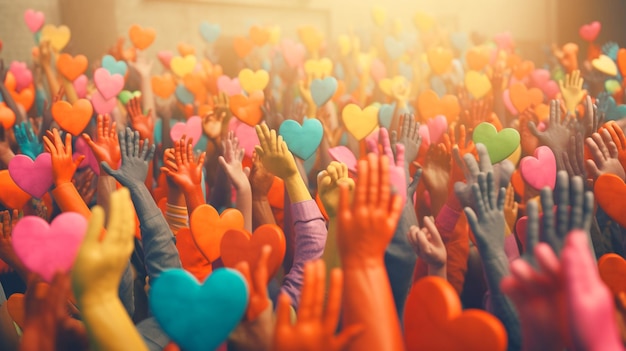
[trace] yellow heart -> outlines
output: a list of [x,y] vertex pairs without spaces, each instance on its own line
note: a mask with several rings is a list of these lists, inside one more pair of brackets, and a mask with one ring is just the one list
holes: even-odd
[[51,46],[55,51],[60,52],[68,43],[70,39],[71,35],[70,29],[64,25],[57,27],[53,25],[49,24],[43,27],[41,31],[41,41],[49,41]]
[[350,134],[351,134],[359,141],[366,137],[375,130],[378,124],[378,112],[379,108],[376,106],[370,106],[362,110],[360,107],[354,104],[349,104],[342,110],[342,118],[344,125]]
[[417,28],[421,31],[426,31],[432,28],[435,22],[435,19],[430,15],[423,12],[417,12],[414,17],[414,23]]
[[269,40],[270,43],[275,45],[279,43],[281,35],[281,28],[278,26],[274,26],[269,28],[270,37]]
[[393,20],[392,25],[392,34],[395,36],[399,37],[403,32],[403,27],[402,20],[398,18],[397,18]]
[[174,74],[181,78],[182,78],[193,71],[196,65],[197,61],[196,57],[193,55],[187,55],[183,57],[179,56],[175,57],[171,60],[170,66]]
[[391,91],[393,82],[392,79],[388,78],[384,78],[379,81],[379,87],[384,94],[388,96],[391,96]]
[[372,16],[374,23],[378,26],[382,26],[384,23],[386,19],[387,14],[385,9],[381,7],[377,6],[372,9]]
[[343,56],[347,56],[350,52],[352,50],[352,46],[350,38],[348,35],[340,35],[338,38],[338,43],[340,54]]
[[475,71],[468,71],[465,77],[465,85],[468,91],[472,95],[474,99],[480,99],[486,95],[492,88],[491,83],[489,79],[485,74]]
[[605,55],[601,55],[592,61],[592,66],[597,70],[607,75],[612,76],[617,76],[617,66],[613,60],[609,57]]
[[310,59],[305,62],[304,68],[306,73],[314,78],[323,78],[326,76],[330,76],[333,68],[333,64],[331,60],[327,58],[324,58],[319,60]]
[[379,88],[388,96],[393,96],[393,92],[399,90],[406,89],[409,84],[408,80],[403,76],[396,76],[392,79],[386,78],[379,81]]
[[241,87],[249,94],[250,94],[256,91],[263,91],[269,82],[269,74],[264,70],[258,70],[255,72],[250,69],[246,68],[246,69],[241,70],[238,76]]
[[359,68],[361,72],[369,74],[373,57],[371,54],[365,53],[359,53],[357,57],[357,63]]

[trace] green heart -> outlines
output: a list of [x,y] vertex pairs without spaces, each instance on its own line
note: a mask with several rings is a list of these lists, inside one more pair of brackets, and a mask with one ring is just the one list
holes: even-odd
[[479,143],[484,144],[487,149],[492,164],[495,164],[504,160],[514,152],[520,144],[520,135],[517,130],[510,128],[505,128],[498,132],[493,124],[483,122],[474,129],[473,136],[473,140],[475,144]]
[[610,80],[605,81],[605,88],[608,93],[611,94],[611,95],[620,90],[621,86],[620,82],[614,79],[610,79]]
[[127,90],[123,90],[118,94],[118,98],[123,105],[126,105],[130,99],[132,99],[134,97],[140,97],[142,92],[138,91],[131,92]]

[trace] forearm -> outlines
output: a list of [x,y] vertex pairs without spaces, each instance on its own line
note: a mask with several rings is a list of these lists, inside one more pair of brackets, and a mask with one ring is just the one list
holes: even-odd
[[185,202],[189,216],[190,216],[196,208],[204,204],[205,204],[204,196],[202,192],[202,188],[200,184],[198,184],[192,188],[184,189],[183,191],[185,199]]
[[299,173],[297,173],[283,180],[291,203],[293,204],[304,201],[311,200],[312,198],[304,181],[302,177]]
[[110,194],[116,190],[116,182],[114,178],[106,173],[105,171],[101,170],[98,178],[97,191],[97,204],[104,208],[108,212],[109,206]]
[[43,63],[42,66],[44,70],[47,82],[48,83],[49,93],[50,96],[54,96],[59,92],[60,88],[60,84],[59,84],[57,79],[50,66],[49,63]]
[[68,101],[72,104],[77,100],[78,100],[78,97],[76,92],[72,83],[65,79],[62,79],[65,92],[65,95]]
[[469,245],[469,233],[466,221],[461,212],[454,209],[456,197],[449,199],[448,203],[441,209],[435,220],[435,224],[439,231],[446,248],[447,254],[447,260],[446,269],[447,279],[459,294],[462,292],[468,267]]
[[7,150],[1,154],[0,155],[0,161],[4,167],[4,169],[8,168],[8,166],[13,157],[15,157],[15,155],[11,149],[9,148],[7,148]]
[[24,121],[25,121],[25,119],[10,93],[9,92],[4,84],[4,82],[0,82],[0,95],[2,95],[3,100],[8,108],[12,110],[14,113],[16,118],[15,122],[15,126],[16,125]]
[[155,102],[155,98],[152,89],[151,81],[151,77],[148,73],[147,75],[142,75],[141,80],[140,86],[142,97],[141,95],[143,109],[147,114],[147,111],[153,111],[152,117],[154,122],[156,122],[155,112],[156,112]]
[[325,248],[323,254],[323,259],[326,263],[327,277],[330,277],[330,273],[332,269],[341,267],[341,262],[339,252],[337,245],[337,221],[336,217],[329,217],[328,229]]
[[236,191],[236,208],[242,213],[244,220],[244,229],[250,232],[254,231],[252,230],[252,196],[250,184],[246,179],[246,183],[235,185]]
[[217,165],[217,172],[213,186],[211,189],[209,203],[212,206],[217,209],[224,207],[229,207],[231,199],[231,187],[228,178],[226,174],[223,170],[221,166]]
[[85,203],[75,187],[71,182],[67,182],[56,186],[51,192],[52,196],[59,207],[63,212],[76,212],[82,215],[86,218],[90,218],[91,213],[88,207]]
[[269,202],[267,196],[262,196],[258,197],[253,197],[251,206],[252,214],[252,224],[254,229],[255,229],[264,224],[276,224],[274,216]]

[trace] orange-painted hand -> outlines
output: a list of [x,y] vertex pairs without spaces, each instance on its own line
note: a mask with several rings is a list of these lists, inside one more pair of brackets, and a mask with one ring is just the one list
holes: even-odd
[[62,184],[71,182],[73,176],[76,171],[79,164],[81,163],[85,156],[80,156],[74,161],[72,157],[72,153],[71,134],[66,134],[64,144],[57,129],[55,128],[52,132],[48,131],[46,136],[44,136],[44,144],[47,152],[51,153],[54,182],[57,187]]
[[[204,151],[197,159],[194,155],[192,141],[184,136],[176,142],[172,151],[166,150],[164,160],[165,166],[160,169],[163,172],[182,189],[192,190],[199,186],[202,180],[202,169],[205,158]],[[172,158],[172,152],[174,157]]]
[[82,134],[83,139],[86,141],[93,152],[99,164],[104,161],[114,169],[118,169],[121,159],[121,155],[115,120],[112,124],[109,115],[98,115],[97,120],[97,134],[94,142],[89,135],[85,133]]
[[139,132],[141,139],[148,139],[152,144],[153,140],[154,119],[152,117],[152,110],[148,111],[146,116],[142,111],[139,97],[133,97],[127,104],[127,109],[133,129]]

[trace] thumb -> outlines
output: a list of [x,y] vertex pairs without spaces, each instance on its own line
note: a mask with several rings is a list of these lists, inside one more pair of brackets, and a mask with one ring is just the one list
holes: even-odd
[[114,170],[110,167],[106,161],[102,161],[100,164],[100,165],[105,172],[110,175],[113,176],[118,172]]
[[76,168],[82,163],[85,158],[85,155],[81,155],[75,159],[73,163]]

